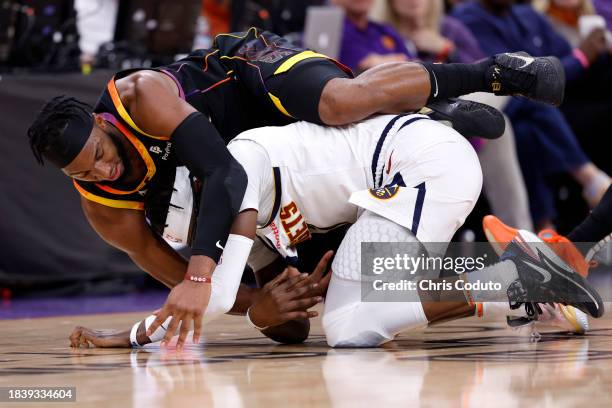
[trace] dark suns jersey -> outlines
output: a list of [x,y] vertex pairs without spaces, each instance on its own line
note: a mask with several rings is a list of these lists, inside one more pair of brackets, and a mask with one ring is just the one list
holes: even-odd
[[[179,96],[208,118],[226,143],[241,132],[256,127],[282,125],[298,120],[318,121],[318,99],[326,83],[332,78],[351,76],[349,69],[321,54],[295,47],[281,37],[253,28],[246,32],[217,35],[212,49],[195,51],[185,58],[171,64],[152,69],[163,73],[173,79],[179,89]],[[118,182],[97,183],[74,180],[77,190],[87,199],[110,207],[140,210],[146,210],[147,216],[158,231],[162,227],[172,190],[176,166],[180,165],[173,153],[170,135],[149,134],[140,129],[122,103],[114,82],[138,70],[134,69],[117,73],[109,82],[94,108],[94,112],[99,114],[127,138],[139,154],[147,169],[147,173],[143,180],[134,185],[122,185]]]

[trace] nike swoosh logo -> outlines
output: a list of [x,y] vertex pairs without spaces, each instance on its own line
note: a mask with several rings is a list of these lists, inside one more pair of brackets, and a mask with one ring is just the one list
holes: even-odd
[[[547,265],[551,266],[553,271],[559,276],[569,281],[582,290],[591,299],[593,304],[595,304],[596,308],[599,309],[599,305],[596,298],[591,295],[589,290],[583,286],[578,282],[574,280],[569,277],[574,273],[570,273],[564,269],[550,261],[544,256],[540,252],[540,256]],[[568,272],[569,276],[563,273],[561,273],[556,269],[560,269],[566,272]]]
[[541,274],[543,275],[544,279],[541,283],[545,283],[551,280],[552,276],[550,272],[547,270],[539,266],[527,261],[523,261],[533,269],[537,271]]
[[535,58],[531,57],[527,57],[522,55],[512,54],[508,54],[508,55],[519,59],[523,61],[524,63],[525,64],[517,68],[521,69],[526,67],[535,61]]
[[433,95],[433,97],[437,97],[438,95],[438,91],[439,91],[438,87],[437,78],[435,74],[435,72],[431,71],[434,78],[435,87],[435,91]]
[[216,247],[222,250],[224,250],[224,248],[225,247],[221,246],[221,242],[220,240],[216,242]]

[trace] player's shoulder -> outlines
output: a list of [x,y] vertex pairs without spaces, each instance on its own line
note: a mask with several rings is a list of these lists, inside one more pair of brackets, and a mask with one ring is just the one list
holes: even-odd
[[73,185],[81,196],[89,202],[93,202],[105,206],[119,209],[144,210],[144,196],[147,190],[128,192],[123,192],[119,193],[112,185],[105,185],[92,182],[86,182],[73,179]]

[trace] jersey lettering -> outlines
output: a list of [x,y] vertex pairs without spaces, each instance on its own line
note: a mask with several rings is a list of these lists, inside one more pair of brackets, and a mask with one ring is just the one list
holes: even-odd
[[281,222],[286,234],[290,241],[290,245],[294,246],[299,243],[311,238],[310,233],[302,215],[294,201],[281,208],[279,215]]

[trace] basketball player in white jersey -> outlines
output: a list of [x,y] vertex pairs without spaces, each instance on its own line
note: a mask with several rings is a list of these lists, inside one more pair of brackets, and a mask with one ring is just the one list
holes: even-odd
[[[419,290],[420,300],[409,302],[363,302],[361,298],[361,242],[412,242],[433,243],[448,242],[474,207],[481,190],[482,176],[477,157],[470,144],[454,130],[423,115],[406,114],[397,116],[378,116],[350,126],[331,128],[300,122],[282,127],[266,127],[246,131],[231,142],[227,148],[248,173],[248,186],[230,238],[225,245],[222,262],[213,275],[211,300],[204,316],[204,322],[226,312],[233,306],[246,260],[256,272],[281,256],[290,264],[299,256],[294,245],[309,238],[311,232],[328,230],[342,224],[352,224],[338,250],[332,265],[332,276],[325,300],[323,324],[328,344],[333,347],[374,347],[391,340],[401,332],[446,320],[490,313],[497,317],[514,314],[523,303],[529,320],[538,318],[536,300],[570,304],[595,317],[603,315],[603,303],[595,290],[579,275],[575,273],[534,235],[522,230],[497,264],[452,279],[466,282],[489,281],[499,282],[509,301],[502,309],[489,307],[492,299],[486,290],[460,291],[463,300],[454,300],[437,290]],[[122,344],[136,345],[161,340],[168,342],[179,328],[176,319],[172,320],[167,306],[132,327],[129,344],[124,338]],[[92,331],[76,330],[71,339],[72,345],[97,341]],[[183,345],[190,327],[180,327],[178,346]],[[247,319],[262,331],[266,325],[247,312]]]

